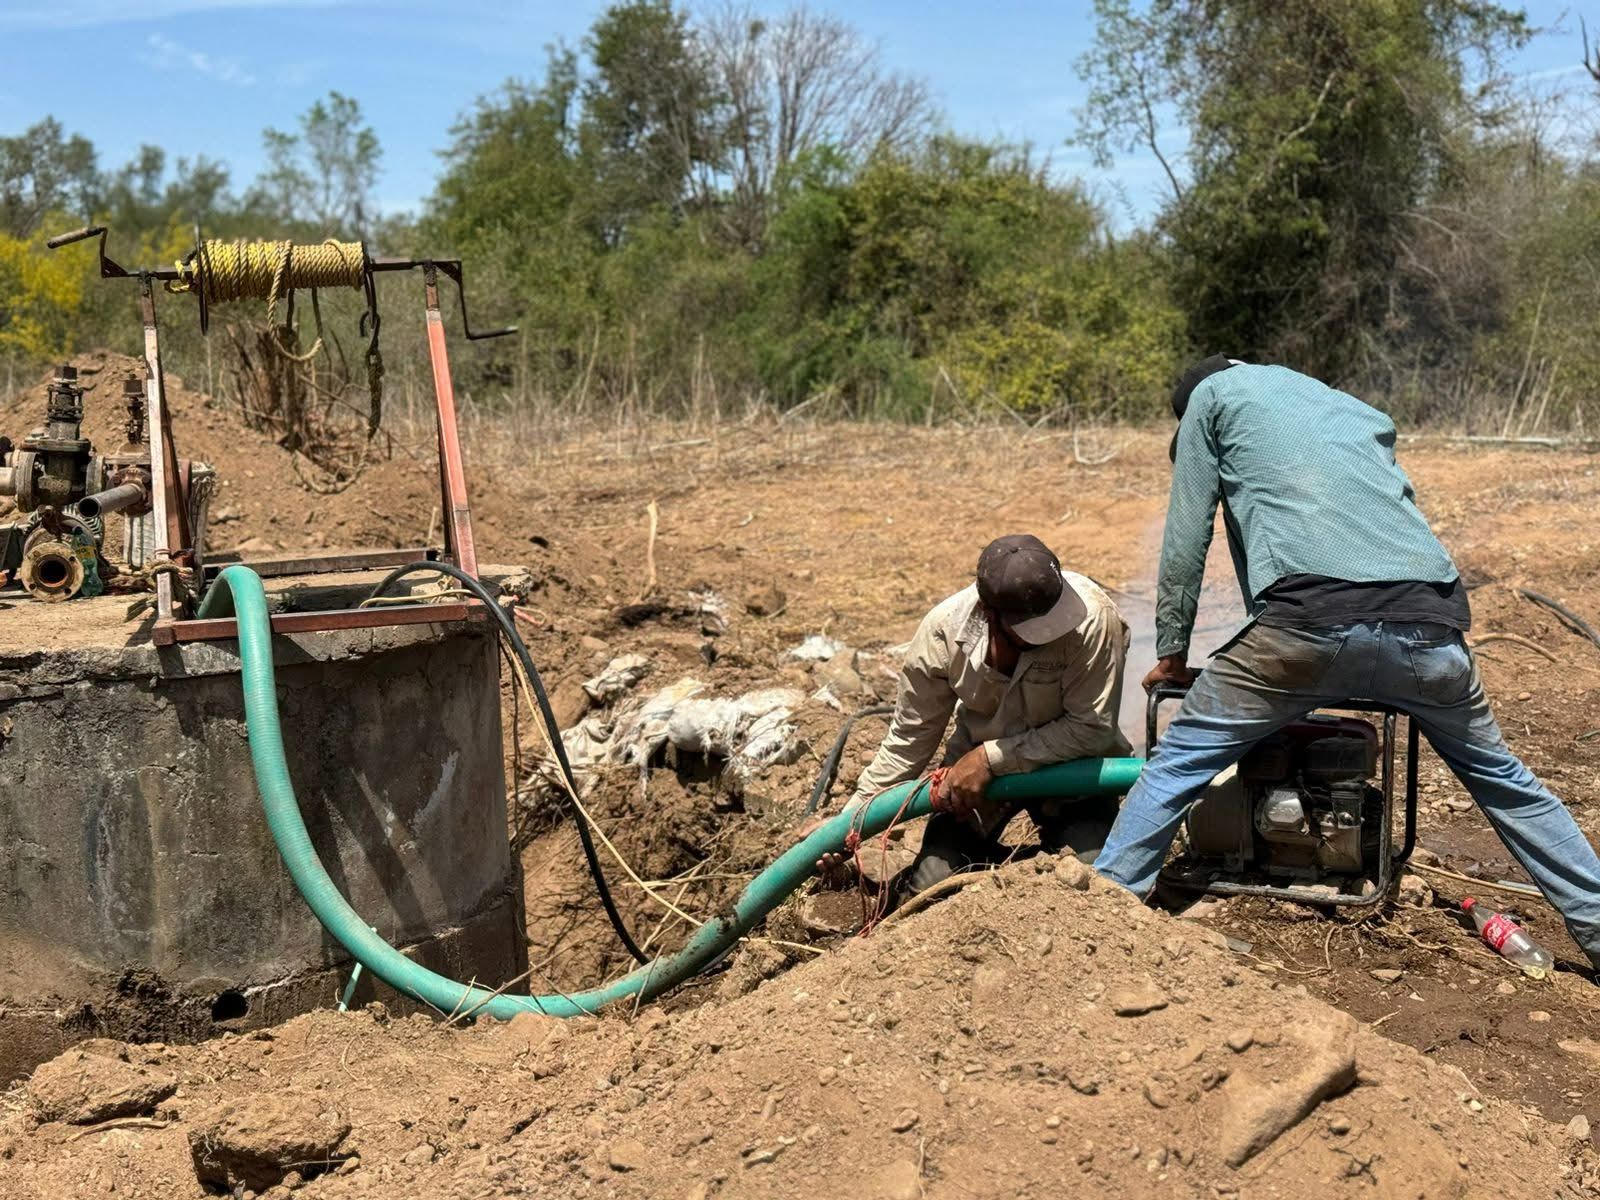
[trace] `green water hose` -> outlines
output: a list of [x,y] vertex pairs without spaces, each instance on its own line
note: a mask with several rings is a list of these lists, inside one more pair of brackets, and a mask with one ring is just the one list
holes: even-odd
[[[928,781],[920,780],[892,787],[867,804],[865,813],[839,813],[789,849],[748,884],[731,911],[700,926],[684,947],[601,987],[570,995],[524,996],[498,993],[448,979],[410,960],[377,935],[343,897],[318,858],[300,811],[287,767],[279,719],[267,605],[260,578],[246,566],[234,565],[222,570],[201,611],[215,611],[231,602],[237,623],[250,754],[269,829],[295,885],[322,925],[360,964],[399,991],[448,1014],[484,1014],[504,1020],[529,1011],[564,1017],[596,1013],[602,1006],[624,999],[648,1000],[689,979],[717,961],[774,908],[815,874],[815,862],[825,853],[841,850],[853,828],[865,837],[882,832],[894,822],[926,816],[931,810]],[[1140,759],[1085,759],[994,780],[987,794],[1001,801],[1122,794],[1132,786],[1144,761]]]

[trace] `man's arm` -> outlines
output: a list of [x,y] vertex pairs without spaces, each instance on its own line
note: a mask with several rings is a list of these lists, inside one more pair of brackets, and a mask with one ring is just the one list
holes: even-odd
[[889,730],[874,757],[859,778],[851,805],[868,800],[889,786],[919,777],[935,755],[958,699],[949,681],[950,648],[945,631],[937,628],[933,613],[923,621],[910,646],[900,675],[896,707]]
[[1220,471],[1214,417],[1213,387],[1208,379],[1196,389],[1180,426],[1161,556],[1156,605],[1157,655],[1161,658],[1186,659],[1220,496]]
[[1126,753],[1127,748],[1118,728],[1118,715],[1129,632],[1116,610],[1108,606],[1095,613],[1085,630],[1085,652],[1081,661],[1067,665],[1061,678],[1063,716],[1018,735],[993,740],[983,744],[994,775],[1015,774],[1078,758]]

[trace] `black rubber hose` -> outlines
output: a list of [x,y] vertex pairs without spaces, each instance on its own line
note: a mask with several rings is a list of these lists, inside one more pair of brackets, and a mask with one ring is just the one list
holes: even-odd
[[864,717],[890,714],[894,712],[895,705],[877,705],[862,709],[851,715],[845,722],[824,762],[805,809],[807,815],[813,814],[836,778],[847,741],[856,722]]
[[[479,580],[452,564],[441,562],[419,562],[398,568],[385,577],[370,594],[379,597],[396,581],[408,575],[425,572],[440,574],[453,578],[480,600],[496,620],[502,635],[510,643],[532,687],[560,769],[574,796],[578,793],[578,784],[565,750],[559,727],[537,668],[512,619],[499,604],[497,599]],[[609,921],[626,950],[636,962],[643,964],[650,961],[630,934],[617,908],[597,855],[586,819],[569,797],[569,804],[590,873]]]
[[1518,594],[1548,609],[1557,615],[1569,629],[1600,647],[1600,634],[1586,621],[1569,608],[1547,596],[1527,589],[1516,588]]

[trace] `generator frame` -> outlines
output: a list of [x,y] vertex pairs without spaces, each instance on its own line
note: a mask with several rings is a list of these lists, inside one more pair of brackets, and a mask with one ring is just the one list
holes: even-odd
[[[453,388],[438,289],[440,274],[456,284],[464,335],[470,342],[515,334],[516,327],[474,332],[469,322],[460,259],[371,257],[363,249],[365,286],[371,299],[374,274],[422,269],[424,284],[424,317],[434,388],[443,550],[417,549],[376,552],[332,553],[287,561],[250,563],[262,575],[311,574],[376,569],[442,557],[476,578],[478,567]],[[152,559],[194,571],[200,596],[215,573],[200,559],[188,528],[185,481],[180,478],[161,360],[154,285],[184,279],[178,267],[126,269],[106,255],[106,226],[88,226],[50,239],[45,245],[52,250],[97,236],[100,274],[103,279],[129,279],[137,282],[144,337],[145,384],[153,517],[157,540]],[[486,615],[477,599],[272,614],[270,623],[275,633],[296,633],[485,619]],[[155,573],[156,615],[150,636],[157,645],[238,637],[234,618],[199,619],[188,609],[199,602],[175,595],[171,570]],[[209,314],[203,291],[197,293],[202,333],[208,330]],[[200,230],[195,228],[195,243],[201,245]]]
[[[1392,892],[1398,868],[1408,861],[1416,845],[1418,804],[1419,728],[1415,718],[1394,707],[1360,699],[1351,699],[1330,707],[1333,711],[1381,716],[1381,811],[1376,885],[1370,894],[1339,892],[1332,895],[1306,887],[1257,884],[1212,879],[1202,882],[1164,867],[1159,878],[1170,886],[1216,896],[1254,896],[1320,906],[1332,905],[1355,909],[1375,906]],[[1157,746],[1159,708],[1164,702],[1184,699],[1190,686],[1165,683],[1151,688],[1146,705],[1146,756],[1152,757]],[[1395,802],[1397,723],[1400,716],[1406,716],[1407,734],[1402,840],[1398,850],[1392,846]]]

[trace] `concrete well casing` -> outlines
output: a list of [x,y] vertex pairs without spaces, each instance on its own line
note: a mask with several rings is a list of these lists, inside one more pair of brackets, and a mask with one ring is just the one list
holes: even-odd
[[[265,825],[250,763],[235,643],[219,641],[158,648],[122,621],[126,598],[46,605],[0,599],[0,675],[0,1082],[11,1080],[85,1036],[173,1041],[266,1024],[336,1001],[351,968],[347,954],[326,935],[295,889]],[[507,838],[496,644],[490,625],[409,626],[275,637],[274,650],[286,752],[301,808],[322,861],[353,906],[387,939],[443,973],[497,985],[525,968],[520,883]],[[400,1009],[409,1003],[365,976],[353,1003],[379,998]]]

